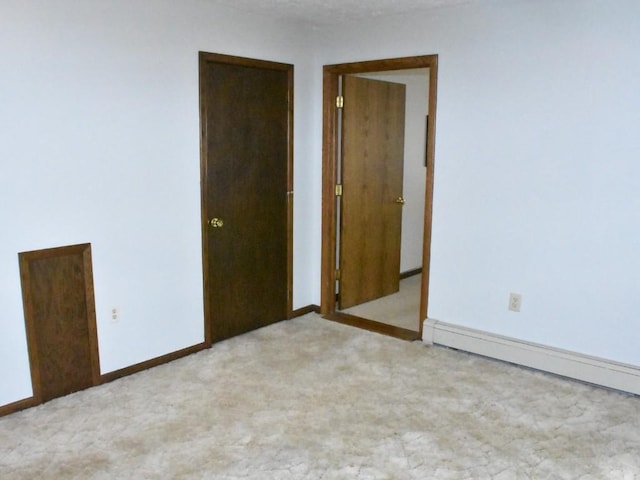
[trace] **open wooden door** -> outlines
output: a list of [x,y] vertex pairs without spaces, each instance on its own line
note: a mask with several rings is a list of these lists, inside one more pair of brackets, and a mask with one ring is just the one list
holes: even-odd
[[292,65],[214,54],[200,53],[200,93],[202,136],[202,190],[203,260],[205,299],[205,326],[206,342],[210,344],[288,318],[291,310],[292,168],[292,105],[293,69]]
[[343,79],[342,152],[342,195],[340,200],[339,259],[339,308],[344,309],[397,292],[399,288],[403,180],[405,103],[405,85],[396,83],[345,75]]

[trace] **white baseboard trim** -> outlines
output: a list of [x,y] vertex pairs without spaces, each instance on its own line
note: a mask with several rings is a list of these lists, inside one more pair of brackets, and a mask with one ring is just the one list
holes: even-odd
[[640,395],[640,367],[626,364],[542,345],[442,322],[432,319],[425,319],[423,327],[423,342],[427,344],[437,344],[517,364],[614,389]]

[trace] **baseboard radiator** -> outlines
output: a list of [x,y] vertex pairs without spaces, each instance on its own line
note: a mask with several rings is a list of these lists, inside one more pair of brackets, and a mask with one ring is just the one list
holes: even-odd
[[537,344],[451,324],[432,319],[425,319],[423,326],[423,342],[427,344],[436,344],[493,358],[617,390],[640,395],[640,367]]

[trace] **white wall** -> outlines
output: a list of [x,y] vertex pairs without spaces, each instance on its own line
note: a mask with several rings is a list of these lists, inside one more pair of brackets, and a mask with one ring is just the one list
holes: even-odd
[[[92,242],[101,368],[105,373],[204,341],[200,225],[198,73],[198,50],[295,63],[296,125],[295,148],[296,164],[294,308],[316,302],[318,276],[305,260],[319,250],[319,235],[304,226],[308,219],[319,223],[319,181],[307,162],[309,146],[305,136],[311,87],[320,88],[313,80],[302,28],[261,17],[253,17],[209,5],[202,0],[114,0],[103,2],[0,0],[0,55],[3,73],[0,77],[0,161],[2,165],[0,195],[0,406],[31,396],[17,252],[85,242]],[[109,308],[117,305],[121,311],[120,323],[110,323]]]
[[407,73],[404,81],[407,86],[407,104],[406,109],[407,121],[405,125],[405,156],[403,182],[403,191],[406,202],[403,208],[401,262],[401,273],[422,267],[425,195],[426,181],[425,149],[426,133],[426,116],[428,112],[429,69],[420,69],[413,74]]
[[[640,90],[637,83],[640,76],[640,3],[634,0],[537,0],[510,0],[439,9],[428,15],[399,16],[332,27],[320,33],[318,61],[325,64],[426,54],[439,54],[434,209],[429,316],[439,320],[640,366],[638,343],[638,317],[640,310],[640,134]],[[507,312],[508,292],[523,294],[522,313]]]

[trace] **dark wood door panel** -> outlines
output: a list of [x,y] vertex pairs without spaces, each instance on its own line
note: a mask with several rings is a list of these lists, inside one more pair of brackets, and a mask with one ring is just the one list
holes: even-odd
[[210,340],[214,342],[288,318],[290,308],[290,252],[291,230],[290,222],[291,118],[291,67],[278,64],[231,63],[201,56],[201,93],[203,132],[203,222],[209,222],[214,218],[221,220],[222,225],[205,225],[203,234],[205,281],[205,298]]
[[90,245],[84,244],[30,252],[24,252],[19,254],[33,387],[37,401],[42,402],[99,384],[99,366]]

